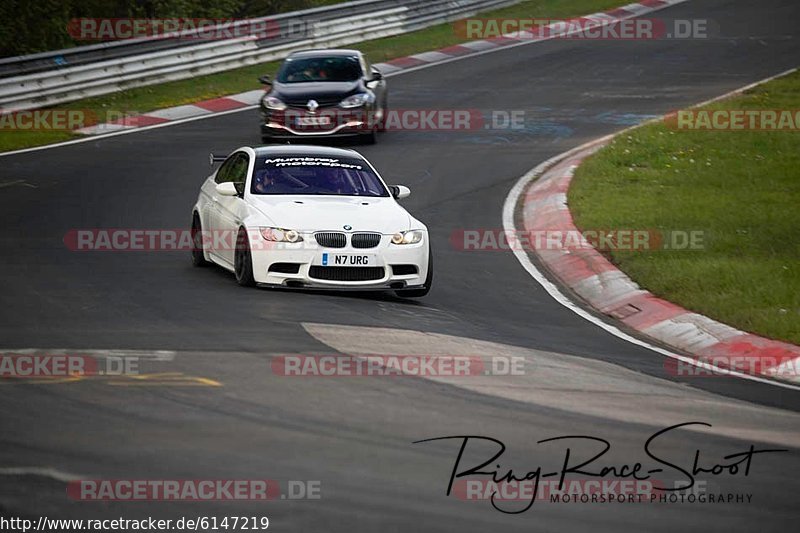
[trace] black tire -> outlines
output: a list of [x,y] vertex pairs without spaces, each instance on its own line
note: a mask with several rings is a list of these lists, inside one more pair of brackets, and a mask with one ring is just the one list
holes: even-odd
[[191,234],[193,246],[191,254],[192,264],[196,267],[204,267],[210,264],[205,258],[203,247],[202,228],[200,218],[198,214],[194,212],[191,229]]
[[366,145],[375,145],[377,142],[377,131],[375,128],[371,133],[365,134],[361,134],[360,137],[361,144]]
[[407,298],[418,298],[427,296],[431,289],[433,280],[433,258],[432,249],[429,247],[429,256],[428,271],[425,282],[422,288],[414,289],[407,289],[395,291],[395,294],[400,297]]
[[377,123],[371,130],[370,132],[366,133],[360,135],[359,138],[362,144],[369,145],[373,145],[377,143],[378,131],[378,127]]
[[253,274],[251,251],[247,234],[244,228],[240,228],[237,237],[236,247],[234,259],[234,271],[237,283],[241,286],[246,287],[251,287],[255,286],[255,282]]

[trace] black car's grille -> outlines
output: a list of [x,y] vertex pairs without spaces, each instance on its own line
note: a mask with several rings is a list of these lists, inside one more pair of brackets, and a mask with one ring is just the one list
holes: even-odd
[[316,279],[332,281],[371,281],[383,279],[385,271],[383,267],[338,267],[310,266],[309,277]]
[[347,240],[345,233],[331,232],[321,232],[315,234],[315,239],[319,245],[328,248],[343,248],[346,246]]
[[380,244],[381,238],[381,234],[375,233],[357,233],[352,235],[351,242],[353,248],[363,249],[374,248]]
[[319,108],[331,107],[339,104],[345,97],[314,98],[303,97],[305,98],[290,98],[285,100],[285,102],[289,107],[308,110],[308,102],[313,99],[313,100],[317,101]]

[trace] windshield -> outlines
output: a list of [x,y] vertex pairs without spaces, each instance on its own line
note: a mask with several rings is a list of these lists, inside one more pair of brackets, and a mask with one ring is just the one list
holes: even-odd
[[255,195],[323,195],[388,197],[389,193],[373,170],[362,160],[351,158],[330,158],[307,156],[277,156],[267,158],[261,157],[256,161],[250,192]]
[[333,56],[335,57],[290,58],[285,61],[277,76],[277,82],[282,83],[323,82],[349,82],[358,80],[362,75],[359,59],[354,56]]

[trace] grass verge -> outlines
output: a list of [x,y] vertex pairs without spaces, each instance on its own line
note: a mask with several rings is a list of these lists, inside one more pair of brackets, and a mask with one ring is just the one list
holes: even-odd
[[[108,112],[130,114],[141,113],[247,91],[259,88],[257,77],[263,74],[273,75],[280,62],[269,62],[220,73],[146,87],[142,87],[54,106],[50,109],[88,110],[98,117],[106,117]],[[447,23],[411,33],[359,43],[352,46],[360,49],[375,63],[456,44],[463,41],[455,32],[453,24]],[[607,10],[630,2],[622,0],[528,0],[512,6],[479,14],[481,17],[530,18],[562,18]],[[25,131],[0,129],[0,152],[63,141],[83,136],[67,131]]]
[[[608,257],[640,285],[660,297],[743,330],[800,345],[800,139],[799,131],[718,131],[678,129],[663,123],[646,125],[618,138],[579,167],[568,195],[570,208],[579,228],[656,229],[704,232],[704,250],[692,251],[610,252]],[[800,110],[800,73],[795,73],[747,91],[744,95],[708,106],[707,110]]]

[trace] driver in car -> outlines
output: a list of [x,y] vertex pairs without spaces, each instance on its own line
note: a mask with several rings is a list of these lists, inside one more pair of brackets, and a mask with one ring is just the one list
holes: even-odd
[[275,177],[275,173],[269,169],[265,169],[258,172],[254,177],[253,188],[258,194],[269,194],[276,184]]
[[345,181],[342,176],[340,169],[335,168],[321,167],[317,172],[319,186],[325,193],[332,194],[349,194],[349,191],[346,191]]
[[291,82],[314,81],[322,81],[328,78],[327,72],[324,69],[318,62],[314,61],[315,62],[309,62],[301,71],[298,67],[287,77]]

